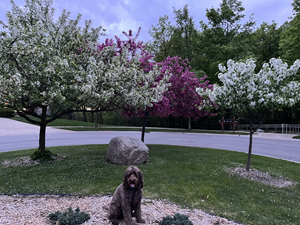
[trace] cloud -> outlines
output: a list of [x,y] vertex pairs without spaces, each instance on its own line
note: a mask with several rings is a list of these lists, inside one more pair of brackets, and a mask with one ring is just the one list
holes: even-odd
[[262,6],[263,5],[269,5],[271,8],[271,6],[274,2],[275,1],[279,1],[277,0],[262,0],[264,1],[258,0],[245,0],[243,1],[242,2],[242,6],[247,10],[252,10],[253,8],[257,8]]
[[0,6],[1,10],[9,11],[10,9],[10,5],[2,3],[0,3]]
[[268,23],[272,23],[273,19],[279,26],[281,25],[286,21],[287,21],[290,16],[292,16],[292,8],[291,3],[292,5],[293,0],[287,0],[283,1],[275,0],[267,0],[263,1],[257,0],[252,0],[250,1],[248,0],[244,2],[245,11],[246,15],[251,15],[249,14],[254,13],[254,20],[258,21],[256,25],[259,26],[263,21]]
[[207,8],[209,9],[213,7],[216,8],[218,8],[221,2],[220,0],[201,1],[197,0],[188,0],[190,1],[182,0],[178,0],[174,1],[172,0],[167,0],[166,2],[168,7],[172,9],[173,12],[173,6],[176,10],[181,9],[186,5],[188,5],[189,10],[194,12],[198,11],[198,13],[205,13],[205,11]]
[[117,28],[119,32],[120,33],[124,31],[127,32],[130,30],[137,31],[138,29],[141,25],[138,21],[130,20],[123,19],[125,20],[121,20],[117,26]]
[[133,30],[134,33],[137,32],[138,28],[142,25],[137,21],[125,19],[123,19],[115,23],[110,23],[110,24],[103,21],[102,24],[102,26],[105,30],[106,28],[106,33],[108,36],[108,38],[113,38],[116,34],[116,36],[121,37],[123,36],[122,32],[124,31],[128,33],[129,30]]
[[280,12],[279,12],[277,16],[277,20],[276,22],[280,23],[278,24],[283,24],[284,22],[289,21],[289,18],[291,18],[293,13],[293,10],[291,5],[290,7],[288,7],[282,8]]
[[138,30],[139,27],[143,25],[143,23],[136,18],[135,18],[133,13],[128,9],[124,7],[120,4],[117,5],[111,8],[111,13],[115,15],[115,18],[113,22],[114,23],[110,23],[109,27],[118,33],[122,33],[122,31],[126,31],[126,32],[131,29],[134,30]]
[[[140,40],[146,40],[150,38],[148,31],[152,25],[156,25],[160,16],[168,15],[172,24],[175,24],[173,8],[177,10],[182,9],[187,3],[190,15],[193,17],[196,27],[198,27],[200,19],[207,23],[206,13],[206,9],[219,8],[220,4],[223,0],[211,0],[207,1],[201,0],[151,0],[147,1],[133,0],[91,0],[87,1],[77,0],[53,0],[53,7],[56,9],[54,18],[56,19],[60,16],[63,9],[71,12],[71,19],[75,19],[78,13],[82,14],[80,25],[84,26],[84,20],[92,19],[92,27],[102,26],[107,29],[107,33],[111,38],[115,35],[122,37],[122,32],[131,29],[135,32],[142,26]],[[289,19],[287,18],[292,16],[292,8],[291,4],[294,0],[241,0],[244,8],[245,20],[248,20],[250,15],[254,12],[254,20],[257,20],[257,27],[264,21],[271,23],[273,19],[280,25]],[[9,0],[0,0],[0,20],[5,21],[5,12],[11,10]],[[17,5],[24,5],[26,0],[14,0]]]

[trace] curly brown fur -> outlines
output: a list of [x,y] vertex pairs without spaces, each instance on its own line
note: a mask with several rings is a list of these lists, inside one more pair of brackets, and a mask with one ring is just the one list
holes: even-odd
[[138,223],[145,223],[145,220],[141,216],[141,201],[143,192],[142,187],[143,189],[143,182],[144,184],[142,172],[135,166],[132,166],[125,169],[123,183],[119,185],[114,194],[109,208],[108,217],[110,221],[111,221],[113,225],[119,225],[120,220],[124,219],[126,225],[135,225],[134,221],[131,217],[134,215]]

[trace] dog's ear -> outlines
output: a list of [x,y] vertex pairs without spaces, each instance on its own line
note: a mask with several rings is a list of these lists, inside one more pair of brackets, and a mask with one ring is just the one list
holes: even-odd
[[136,170],[138,177],[139,181],[138,188],[140,189],[144,188],[143,187],[144,182],[142,173],[138,168],[137,171]]
[[129,189],[128,179],[129,173],[130,175],[130,170],[128,169],[126,169],[124,173],[123,186],[123,187],[127,189],[128,187]]

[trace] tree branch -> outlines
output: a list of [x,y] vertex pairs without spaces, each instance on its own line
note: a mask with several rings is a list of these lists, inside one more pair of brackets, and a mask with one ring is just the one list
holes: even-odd
[[36,117],[39,118],[41,117],[34,116],[37,114],[33,115],[35,114],[31,113],[26,111],[21,110],[17,110],[18,115],[24,118],[29,122],[33,124],[40,125],[41,125],[41,122],[40,122],[33,120],[26,115],[25,113],[29,114]]
[[59,118],[63,115],[74,112],[90,112],[92,113],[97,112],[108,111],[112,111],[116,109],[116,108],[103,108],[99,109],[91,110],[82,109],[76,110],[78,109],[69,109],[55,112],[55,116],[54,116],[50,119],[46,121],[47,124]]

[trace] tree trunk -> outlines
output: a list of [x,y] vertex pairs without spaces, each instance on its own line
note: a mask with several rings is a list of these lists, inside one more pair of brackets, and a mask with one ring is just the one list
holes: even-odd
[[175,126],[175,124],[173,116],[169,116],[169,127],[174,128]]
[[247,172],[249,172],[251,159],[252,149],[252,141],[253,129],[253,125],[254,124],[250,123],[250,133],[249,146],[248,155],[248,159],[246,169]]
[[103,124],[104,123],[103,120],[102,114],[101,110],[98,114],[98,118],[99,124]]
[[87,122],[87,118],[86,111],[83,111],[83,121],[86,122]]
[[160,117],[159,116],[160,126],[163,127],[164,127],[163,124],[162,118]]
[[149,112],[146,111],[145,114],[143,122],[143,126],[142,131],[141,141],[144,142],[145,130],[146,125],[148,116],[149,116]]
[[189,117],[188,120],[188,130],[191,130],[191,117]]
[[97,128],[98,122],[98,112],[95,112],[95,128]]
[[69,113],[68,116],[68,120],[72,120],[73,118],[73,113]]
[[40,127],[39,142],[39,147],[38,149],[42,152],[46,151],[45,150],[45,141],[46,131],[46,127],[47,123],[46,122],[46,118],[47,106],[42,106],[42,110],[41,121]]

